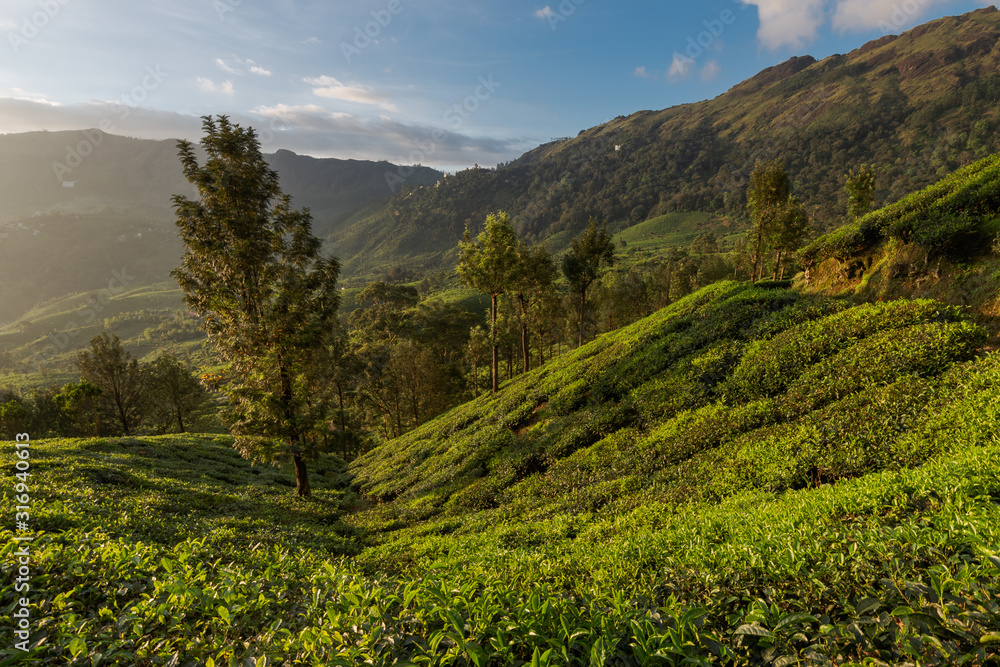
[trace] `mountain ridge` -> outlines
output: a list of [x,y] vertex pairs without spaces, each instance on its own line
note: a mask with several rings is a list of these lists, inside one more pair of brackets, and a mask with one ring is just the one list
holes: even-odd
[[[185,180],[174,140],[138,139],[91,130],[0,135],[0,291],[0,324],[15,320],[35,304],[67,294],[103,288],[112,271],[124,271],[137,277],[134,286],[165,280],[180,261],[182,249],[175,227],[171,197],[176,194],[195,197],[195,189]],[[401,169],[390,163],[304,156],[282,150],[266,156],[296,208],[310,207],[316,235],[330,234],[352,211],[392,194],[386,174],[398,175]],[[406,181],[416,187],[435,184],[443,174],[426,167],[414,167]]]
[[504,209],[517,221],[519,232],[531,241],[542,240],[563,231],[577,232],[593,216],[617,230],[672,211],[699,211],[742,214],[746,181],[757,159],[784,158],[796,192],[821,231],[842,223],[844,216],[843,174],[862,163],[872,163],[881,171],[877,186],[878,204],[891,203],[978,158],[1000,150],[1000,13],[992,7],[929,22],[898,35],[873,40],[846,54],[834,54],[819,61],[802,55],[764,70],[713,99],[652,111],[638,111],[581,132],[577,137],[546,143],[495,169],[469,169],[451,176],[430,191],[400,193],[382,207],[370,207],[349,221],[346,233],[329,239],[348,270],[390,261],[445,266],[453,259],[450,253],[468,223],[475,230],[489,212]]

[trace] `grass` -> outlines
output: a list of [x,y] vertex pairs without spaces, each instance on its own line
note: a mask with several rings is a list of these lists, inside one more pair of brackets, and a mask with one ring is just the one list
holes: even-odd
[[616,242],[625,241],[627,248],[653,252],[672,247],[687,247],[698,235],[712,231],[722,243],[731,242],[738,237],[740,231],[735,223],[727,218],[720,217],[704,212],[678,212],[655,217],[627,228],[614,235]]
[[[470,402],[346,466],[334,459],[312,467],[313,500],[294,498],[290,471],[252,467],[233,452],[228,438],[207,436],[41,441],[31,444],[31,559],[32,644],[36,663],[83,665],[130,664],[488,665],[997,664],[1000,648],[1000,360],[980,351],[983,332],[956,310],[926,300],[861,306],[780,289],[723,283],[703,290],[627,328],[607,335],[507,384],[499,395]],[[5,527],[4,575],[13,582],[15,535]],[[7,584],[2,604],[15,609],[14,588]],[[15,504],[13,484],[4,487],[5,507]],[[13,481],[13,458],[3,468]]]

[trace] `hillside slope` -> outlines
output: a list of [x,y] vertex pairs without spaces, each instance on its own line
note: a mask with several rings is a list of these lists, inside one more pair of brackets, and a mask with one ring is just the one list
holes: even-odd
[[564,230],[579,230],[592,215],[618,229],[670,211],[741,212],[746,180],[757,159],[783,158],[794,181],[794,190],[821,229],[839,225],[845,210],[843,174],[862,163],[874,163],[879,171],[877,198],[882,202],[893,202],[977,158],[1000,151],[1000,73],[1000,13],[991,7],[964,15],[935,20],[898,36],[887,36],[844,55],[834,55],[819,61],[805,55],[765,70],[714,99],[655,111],[640,111],[583,131],[575,138],[546,144],[497,169],[470,169],[447,178],[439,187],[400,195],[353,218],[346,232],[331,239],[335,253],[350,267],[379,258],[381,262],[445,263],[468,222],[475,229],[490,211],[507,210],[517,221],[521,234],[538,241]]
[[[996,355],[978,356],[981,333],[955,310],[925,300],[854,306],[777,288],[728,284],[710,287],[627,329],[611,334],[506,386],[496,398],[483,397],[373,452],[350,468],[369,499],[347,492],[341,463],[329,460],[316,467],[317,498],[306,502],[292,496],[287,473],[252,468],[237,458],[227,438],[180,436],[32,442],[30,449],[32,635],[28,659],[49,664],[109,664],[546,665],[995,664],[1000,658],[1000,368]],[[0,569],[13,583],[19,545],[10,527],[0,527],[4,545]],[[13,585],[6,586],[0,602],[16,609]],[[5,503],[15,503],[13,484],[1,491]],[[5,646],[0,659],[24,656]]]
[[818,238],[800,251],[799,256],[806,270],[799,283],[804,290],[827,294],[848,294],[867,300],[907,297],[931,297],[950,303],[969,307],[994,335],[1000,334],[1000,294],[996,287],[1000,274],[1000,155],[994,155],[967,166],[926,188]]
[[571,510],[613,512],[631,509],[652,495],[666,502],[715,501],[745,490],[785,491],[840,480],[884,468],[911,465],[948,446],[946,438],[923,439],[944,408],[968,399],[970,379],[997,364],[991,356],[973,362],[985,340],[985,331],[966,320],[959,309],[931,301],[899,301],[858,306],[778,288],[719,283],[511,381],[496,397],[482,397],[360,457],[351,467],[357,485],[367,496],[442,517],[493,508],[525,516]]
[[[169,271],[178,265],[182,250],[175,225],[171,197],[177,194],[194,197],[193,187],[184,179],[175,142],[142,140],[88,130],[76,132],[38,132],[0,136],[0,295],[0,325],[14,320],[34,305],[67,294],[106,288],[115,273],[134,276],[131,288],[170,278]],[[318,159],[281,150],[266,157],[272,168],[278,171],[283,191],[292,196],[294,207],[312,209],[315,234],[322,236],[330,233],[359,207],[388,198],[392,191],[385,174],[396,176],[400,169],[390,163],[350,160]],[[415,167],[405,181],[415,187],[433,185],[443,174],[425,167]]]

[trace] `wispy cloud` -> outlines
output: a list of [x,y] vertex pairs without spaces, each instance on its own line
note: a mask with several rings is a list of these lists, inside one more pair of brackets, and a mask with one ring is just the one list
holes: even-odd
[[222,58],[216,58],[214,62],[221,69],[226,73],[241,76],[248,73],[263,76],[271,76],[272,72],[256,63],[255,61],[250,59],[232,58],[228,61]]
[[839,0],[833,13],[833,27],[841,32],[852,31],[863,31],[888,26],[894,29],[900,29],[915,25],[922,16],[935,4],[941,4],[946,0],[920,0],[920,2],[900,2],[896,0]]
[[667,73],[667,79],[673,82],[684,80],[688,78],[694,73],[696,65],[694,60],[678,52],[674,52],[671,64]]
[[[770,50],[784,47],[799,48],[816,39],[819,30],[832,14],[832,27],[842,33],[850,31],[859,32],[879,28],[886,32],[898,32],[913,26],[935,5],[947,4],[948,0],[914,0],[910,2],[901,2],[897,0],[741,0],[743,5],[757,6],[760,23],[758,34],[759,43]],[[992,0],[981,0],[980,5],[992,4]]]
[[238,74],[237,70],[228,65],[222,58],[215,58],[215,64],[221,69],[225,72],[231,74]]
[[632,75],[639,78],[651,78],[653,75],[649,72],[645,66],[637,66]]
[[700,71],[700,76],[702,81],[711,81],[719,77],[722,71],[721,65],[715,60],[709,60]]
[[[247,112],[232,111],[231,120],[245,126],[254,127],[266,142],[262,147],[267,153],[283,148],[312,156],[378,160],[383,159],[406,164],[415,147],[433,144],[436,149],[422,161],[429,166],[452,167],[456,165],[491,164],[513,160],[523,152],[523,139],[468,136],[443,127],[402,123],[383,116],[370,119],[328,109],[318,104],[297,105],[279,103],[267,106],[258,106]],[[18,99],[4,95],[7,91],[0,91],[0,132],[23,132],[36,130],[40,126],[52,131],[99,127],[110,119],[113,127],[110,133],[154,139],[185,139],[198,142],[202,137],[202,120],[196,116],[141,107],[124,107],[116,101],[57,106],[42,101]]]
[[219,84],[208,78],[204,77],[198,77],[196,79],[198,88],[204,92],[219,93],[225,94],[230,96],[234,94],[234,86],[231,80],[227,80]]
[[826,21],[826,0],[742,0],[743,4],[757,6],[759,19],[758,39],[762,45],[769,49],[777,49],[783,47],[799,48],[815,39],[821,25]]
[[551,6],[546,5],[546,6],[534,12],[533,15],[537,18],[543,20],[547,20],[555,16],[555,12],[552,10]]
[[361,104],[378,106],[384,110],[396,113],[400,110],[394,105],[388,95],[381,93],[370,87],[355,83],[345,84],[333,77],[324,75],[317,77],[308,77],[304,79],[305,83],[314,86],[312,93],[320,97],[335,99]]
[[268,77],[272,75],[272,72],[258,65],[251,60],[247,60],[246,64],[250,73],[255,74],[260,76],[264,76]]

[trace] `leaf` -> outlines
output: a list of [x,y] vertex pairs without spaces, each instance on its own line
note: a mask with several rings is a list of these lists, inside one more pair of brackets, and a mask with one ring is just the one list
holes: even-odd
[[799,663],[799,657],[791,655],[787,655],[778,658],[772,663],[774,667],[786,667]]
[[470,639],[465,645],[465,650],[469,656],[470,659],[476,667],[487,667],[489,662],[489,657],[485,650],[476,642]]
[[602,667],[606,661],[606,652],[603,638],[599,638],[592,647],[590,655],[590,665],[593,667]]
[[914,614],[915,612],[911,607],[905,606],[899,606],[894,609],[891,613],[892,616],[899,617],[909,616]]
[[765,637],[773,637],[773,633],[760,625],[748,624],[743,624],[734,631],[733,635],[743,635]]
[[979,643],[982,644],[996,643],[1000,643],[1000,634],[993,633],[989,633],[982,636]]
[[807,622],[815,622],[819,621],[816,617],[806,613],[800,612],[796,612],[787,615],[781,618],[775,626],[775,631],[791,625],[795,625]]
[[87,643],[80,637],[75,637],[68,643],[68,648],[73,656],[75,658],[82,653],[87,652]]
[[872,598],[863,598],[858,601],[856,610],[859,615],[865,615],[876,610],[881,606],[881,602],[879,600]]

